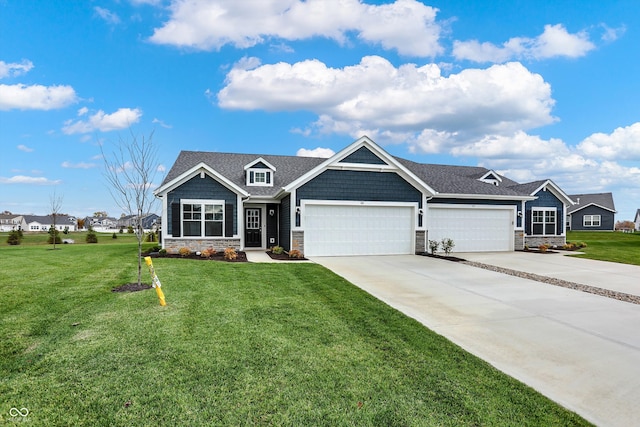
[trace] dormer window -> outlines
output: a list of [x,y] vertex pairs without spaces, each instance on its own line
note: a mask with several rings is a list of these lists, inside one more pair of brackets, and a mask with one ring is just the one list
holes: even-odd
[[478,179],[479,181],[492,184],[496,186],[499,186],[502,181],[500,175],[495,172],[491,170],[486,173],[480,178]]
[[259,158],[245,166],[244,168],[246,172],[246,186],[273,186],[273,182],[275,167],[262,158]]

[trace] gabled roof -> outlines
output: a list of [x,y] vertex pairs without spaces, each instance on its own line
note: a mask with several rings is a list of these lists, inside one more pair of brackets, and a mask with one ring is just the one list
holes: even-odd
[[636,222],[640,221],[640,210],[639,208],[636,212],[636,213],[635,217],[634,222]]
[[551,180],[547,179],[548,180],[541,180],[533,181],[528,183],[518,184],[511,187],[518,191],[522,191],[534,196],[540,191],[544,191],[549,190],[559,199],[566,205],[570,206],[574,203],[570,196],[569,196],[558,186]]
[[570,214],[590,206],[596,206],[615,213],[616,211],[613,199],[612,193],[607,193],[578,194],[570,196],[576,204],[568,208],[567,213]]
[[[53,217],[50,215],[41,216],[39,215],[24,215],[25,222],[28,224],[35,222],[42,224],[53,224]],[[62,215],[58,214],[56,217],[56,224],[60,224],[72,222],[68,215]]]
[[[563,195],[562,191],[549,180],[536,181],[535,183],[520,184],[492,170],[483,167],[430,164],[419,163],[390,155],[367,137],[363,136],[330,158],[324,158],[255,154],[226,153],[194,151],[181,151],[178,157],[159,188],[153,194],[160,195],[171,190],[199,172],[205,171],[219,180],[239,194],[256,198],[274,198],[291,191],[324,171],[328,169],[343,169],[385,171],[398,173],[418,188],[422,188],[425,193],[444,198],[466,197],[495,199],[528,200],[534,199],[533,192],[542,186],[549,183]],[[273,176],[273,186],[247,186],[245,167],[257,163],[259,160],[277,170]],[[479,180],[493,175],[498,179],[500,185]],[[363,146],[371,152],[367,155],[363,155]],[[567,196],[566,203],[571,205],[571,201]]]

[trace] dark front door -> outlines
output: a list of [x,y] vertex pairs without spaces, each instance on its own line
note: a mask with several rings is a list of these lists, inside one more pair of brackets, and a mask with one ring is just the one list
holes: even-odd
[[245,247],[262,247],[261,217],[261,209],[257,208],[246,208],[245,211]]

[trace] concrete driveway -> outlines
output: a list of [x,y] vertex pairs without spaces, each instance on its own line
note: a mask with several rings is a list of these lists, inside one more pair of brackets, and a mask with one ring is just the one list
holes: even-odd
[[[597,425],[608,426],[636,426],[640,417],[640,305],[634,304],[434,258],[408,255],[404,256],[318,257],[312,260],[330,269],[361,288],[512,376]],[[510,267],[545,275],[541,254],[512,254],[530,256],[525,259],[514,258]],[[581,267],[593,273],[563,279],[573,281],[586,280],[591,276],[606,277],[611,264],[580,260]],[[485,254],[475,260],[489,264],[505,263],[511,253]],[[640,267],[625,268],[625,273],[633,274],[628,278],[640,283]],[[562,260],[553,271],[565,270],[565,274],[576,274]],[[620,279],[610,276],[610,284]],[[471,254],[457,255],[471,259]]]

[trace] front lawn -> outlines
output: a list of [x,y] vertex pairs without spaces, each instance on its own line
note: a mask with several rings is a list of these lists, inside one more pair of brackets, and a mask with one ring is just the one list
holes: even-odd
[[604,232],[572,231],[568,231],[567,236],[567,242],[583,242],[588,245],[584,248],[580,249],[580,252],[584,252],[584,255],[576,255],[578,257],[636,265],[640,265],[640,233]]
[[[153,290],[130,293],[112,293],[111,288],[136,279],[136,244],[98,245],[65,245],[57,252],[41,246],[0,246],[0,421],[30,421],[34,425],[137,426],[182,425],[326,425],[385,426],[389,425],[510,426],[589,425],[586,421],[466,352],[320,266],[313,264],[258,264],[154,258],[154,266],[162,282],[168,305],[161,307]],[[24,418],[12,416],[10,408],[28,408],[29,414]]]

